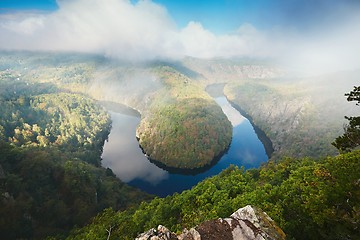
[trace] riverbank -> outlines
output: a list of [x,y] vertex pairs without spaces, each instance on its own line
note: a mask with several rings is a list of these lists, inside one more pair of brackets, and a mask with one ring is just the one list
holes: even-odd
[[[176,192],[180,193],[184,190],[189,189],[204,179],[218,174],[225,169],[234,166],[242,167],[245,169],[256,168],[268,160],[263,146],[255,133],[254,129],[248,120],[240,116],[241,120],[232,129],[232,137],[231,142],[224,152],[219,154],[218,158],[214,158],[210,164],[201,168],[189,169],[170,168],[163,165],[148,158],[141,149],[135,137],[135,133],[137,125],[140,121],[140,117],[135,117],[126,115],[119,113],[111,114],[113,124],[109,139],[105,144],[103,155],[103,166],[111,168],[116,176],[131,186],[138,188],[148,193],[163,197],[170,195]],[[221,102],[221,106],[229,107],[233,118],[238,113],[237,109],[233,108],[223,95],[214,100],[218,103]],[[219,101],[220,97],[223,100]],[[224,112],[229,113],[229,110]]]
[[241,115],[248,119],[253,127],[257,136],[264,146],[268,158],[272,158],[271,157],[274,151],[273,145],[271,140],[262,129],[257,126],[254,122],[251,116],[244,111],[240,106],[233,101],[232,101],[225,95],[224,90],[226,83],[217,83],[206,86],[205,90],[208,94],[214,98],[222,96],[225,96],[227,100],[231,105],[233,107],[238,111],[239,111]]
[[228,99],[227,99],[232,106],[238,111],[246,118],[247,118],[253,127],[257,136],[264,146],[268,158],[272,158],[271,157],[274,152],[274,151],[273,145],[271,139],[267,136],[265,132],[257,126],[256,125],[253,120],[252,117],[243,110],[242,111],[241,107],[234,102],[233,102]]

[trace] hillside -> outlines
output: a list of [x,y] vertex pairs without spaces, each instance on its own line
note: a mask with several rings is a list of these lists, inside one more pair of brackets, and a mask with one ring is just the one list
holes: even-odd
[[[107,60],[100,57],[88,55],[75,55],[28,53],[4,53],[0,59],[1,69],[4,69],[1,76],[5,79],[9,78],[14,79],[20,78],[32,83],[48,83],[66,91],[84,93],[98,100],[115,102],[124,104],[141,112],[142,118],[137,134],[141,146],[146,154],[153,160],[171,168],[195,169],[208,165],[227,148],[231,140],[231,125],[221,109],[199,84],[165,63],[157,62],[146,64],[133,64]],[[176,113],[175,108],[180,105],[184,107]],[[210,134],[213,140],[209,141],[204,137]],[[196,140],[196,144],[190,144],[189,139]],[[173,119],[176,114],[179,119]]]
[[111,126],[111,120],[109,114],[98,104],[94,100],[83,95],[63,92],[52,84],[28,82],[13,76],[9,71],[4,71],[0,79],[0,180],[0,211],[1,215],[0,226],[1,237],[5,239],[40,239],[52,235],[66,235],[68,231],[76,225],[80,226],[105,208],[123,209],[152,197],[126,185],[116,178],[110,169],[101,168],[101,156],[103,144],[109,133]]
[[278,158],[283,156],[300,157],[323,157],[329,155],[337,155],[337,150],[330,144],[334,139],[343,133],[343,126],[346,121],[343,116],[358,115],[358,110],[352,105],[347,103],[344,94],[358,84],[359,70],[330,73],[331,74],[308,77],[295,77],[278,65],[258,60],[226,59],[202,60],[187,57],[182,64],[195,73],[196,79],[206,86],[213,83],[221,83],[225,85],[224,94],[233,104],[237,108],[271,139],[274,150],[271,158]]
[[217,176],[205,180],[189,190],[163,198],[156,198],[148,203],[144,202],[137,207],[122,212],[118,212],[108,209],[93,219],[92,223],[81,229],[74,230],[67,239],[104,239],[108,234],[106,230],[111,227],[111,239],[134,239],[138,234],[161,224],[166,226],[173,232],[181,232],[183,228],[190,228],[204,221],[228,216],[240,207],[249,204],[262,208],[283,229],[289,239],[355,239],[359,236],[360,192],[359,180],[360,176],[360,151],[353,152],[335,157],[329,157],[317,160],[308,158],[301,159],[285,158],[280,160],[276,163],[272,161],[258,169],[243,170],[235,167],[227,169]]
[[154,94],[153,99],[148,110],[144,115],[137,129],[137,136],[140,145],[145,152],[150,158],[159,162],[168,168],[189,169],[194,169],[203,167],[209,164],[226,150],[231,142],[232,128],[231,124],[221,109],[209,95],[195,82],[191,79],[171,68],[167,67],[161,67],[156,69],[156,73],[159,75],[164,87],[159,91]]
[[[227,98],[252,119],[254,124],[266,133],[273,143],[275,151],[272,157],[290,156],[299,157],[310,156],[317,157],[336,154],[336,149],[329,144],[343,132],[344,115],[357,115],[356,109],[344,101],[344,93],[357,84],[358,71],[342,72],[308,78],[295,78],[289,75],[279,66],[268,62],[248,59],[230,60],[221,59],[205,60],[189,58],[176,62],[155,62],[136,64],[107,59],[94,55],[45,53],[3,52],[0,57],[1,78],[24,79],[29,83],[38,83],[47,84],[68,91],[84,93],[98,100],[116,102],[126,105],[139,111],[144,119],[143,123],[158,120],[151,112],[162,112],[168,107],[190,98],[211,100],[204,90],[208,85],[216,83],[226,84],[224,91]],[[163,140],[158,134],[159,141]],[[221,119],[212,119],[216,122]]]
[[[355,109],[346,103],[344,95],[356,82],[356,72],[347,72],[305,79],[289,79],[280,68],[265,62],[245,60],[213,60],[185,59],[181,62],[127,63],[92,55],[18,52],[2,52],[0,56],[0,150],[1,215],[11,217],[0,219],[1,234],[9,239],[22,238],[39,238],[58,235],[59,240],[65,238],[69,229],[86,224],[94,216],[100,212],[89,225],[73,230],[68,239],[104,239],[111,227],[111,238],[134,238],[139,233],[163,223],[176,233],[187,227],[192,227],[206,220],[227,216],[240,207],[250,204],[261,208],[280,225],[290,239],[355,238],[359,233],[359,151],[334,157],[325,156],[338,154],[331,142],[343,132],[344,115],[358,115]],[[192,189],[164,198],[156,198],[149,202],[152,197],[128,186],[117,179],[110,169],[100,168],[102,147],[112,124],[109,115],[99,102],[121,103],[141,113],[141,122],[137,130],[140,145],[150,159],[171,168],[197,168],[207,165],[227,148],[231,140],[231,125],[219,107],[204,89],[214,83],[223,83],[225,96],[271,139],[275,151],[267,164],[258,169],[243,170],[234,167],[200,183]]]

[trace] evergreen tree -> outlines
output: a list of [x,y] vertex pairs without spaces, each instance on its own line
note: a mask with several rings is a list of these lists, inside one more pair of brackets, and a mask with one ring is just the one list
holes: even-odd
[[[349,122],[344,128],[345,132],[343,135],[338,137],[332,144],[341,152],[348,152],[360,146],[360,116],[353,117],[349,117],[345,116],[345,118],[350,121]],[[346,93],[345,96],[347,96],[347,101],[355,101],[357,106],[359,106],[360,102],[360,86],[356,87],[355,85],[354,88],[350,93]]]

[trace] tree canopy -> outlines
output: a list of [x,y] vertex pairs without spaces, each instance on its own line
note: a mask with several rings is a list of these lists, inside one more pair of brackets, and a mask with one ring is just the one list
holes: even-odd
[[111,125],[110,117],[106,110],[91,98],[80,94],[62,92],[51,84],[42,83],[32,84],[9,78],[0,79],[0,216],[0,231],[2,239],[39,239],[54,235],[65,235],[71,228],[85,224],[89,219],[105,208],[124,209],[150,196],[123,183],[108,169],[101,168],[100,165],[103,144],[108,135]]
[[232,126],[218,105],[210,101],[195,98],[193,99],[184,99],[175,104],[170,104],[163,107],[146,119],[143,120],[137,130],[140,144],[149,156],[149,157],[162,163],[169,167],[187,169],[191,169],[203,167],[209,164],[227,148],[231,141]]
[[[360,116],[354,116],[350,117],[346,116],[344,117],[350,122],[344,126],[344,130],[345,132],[343,135],[338,137],[332,144],[341,152],[348,152],[360,146]],[[360,100],[360,86],[354,86],[354,89],[348,93],[344,95],[347,96],[347,101],[352,102],[350,101],[355,101],[357,106],[359,106]]]
[[276,162],[272,161],[258,169],[252,169],[246,170],[235,167],[230,167],[218,175],[204,180],[189,190],[163,198],[156,198],[147,203],[143,202],[138,207],[120,212],[115,212],[108,209],[93,219],[92,223],[83,228],[74,230],[67,239],[106,239],[108,227],[113,225],[111,239],[134,239],[137,234],[161,224],[176,232],[181,232],[183,228],[191,228],[207,220],[227,216],[239,208],[249,204],[262,208],[284,231],[289,239],[357,239],[360,233],[358,228],[359,220],[360,195],[359,182],[360,154],[358,150],[353,152],[337,156],[314,160],[309,158],[298,159],[290,158],[284,158]]

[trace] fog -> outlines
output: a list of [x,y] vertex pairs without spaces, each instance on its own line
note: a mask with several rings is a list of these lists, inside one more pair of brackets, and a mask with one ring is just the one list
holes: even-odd
[[53,12],[14,12],[0,14],[0,48],[10,50],[38,50],[87,52],[103,54],[110,57],[134,61],[141,61],[157,59],[180,59],[185,56],[189,56],[201,58],[230,57],[268,58],[285,65],[294,72],[301,71],[311,75],[344,70],[360,68],[360,45],[360,8],[356,1],[335,1],[294,1],[299,4],[285,4],[276,12],[268,12],[269,16],[265,20],[272,18],[276,19],[271,26],[259,29],[250,22],[245,22],[229,33],[217,34],[203,27],[202,23],[191,21],[184,27],[178,27],[165,7],[148,0],[141,0],[134,3],[126,0],[58,0],[59,9]]
[[92,77],[90,86],[88,92],[94,97],[105,101],[120,102],[135,109],[141,113],[147,109],[150,102],[151,97],[154,92],[162,87],[162,85],[157,77],[151,71],[137,67],[133,67],[129,66],[119,67],[109,64],[98,69],[96,73]]

